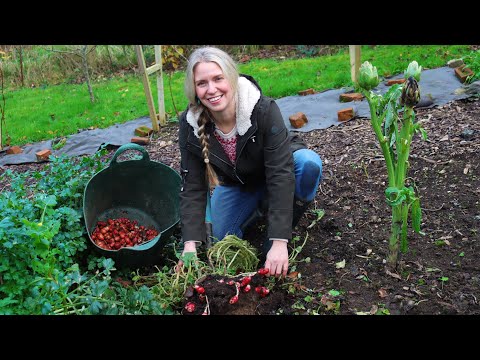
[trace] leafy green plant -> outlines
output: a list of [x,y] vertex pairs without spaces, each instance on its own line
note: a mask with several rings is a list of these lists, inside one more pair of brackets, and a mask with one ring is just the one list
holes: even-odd
[[[86,157],[78,161],[72,161],[64,156],[60,158],[51,157],[51,162],[40,172],[14,173],[8,170],[1,176],[9,178],[9,186],[0,193],[0,211],[4,219],[0,222],[0,277],[3,283],[0,289],[0,313],[24,314],[50,313],[58,303],[57,298],[65,299],[70,288],[75,284],[66,278],[72,279],[77,255],[86,249],[85,229],[81,221],[81,199],[84,187],[91,175],[106,165],[101,159],[106,150],[101,150],[91,157]],[[37,181],[31,184],[32,179]]]
[[479,79],[480,79],[480,50],[476,50],[463,57],[464,62],[466,67],[471,69],[474,74],[470,76],[469,75],[464,83],[469,84]]
[[316,225],[316,223],[322,219],[325,214],[325,211],[322,209],[314,209],[316,210],[311,210],[311,211],[316,217],[312,222],[307,228],[307,229],[311,229],[312,227]]
[[303,242],[301,245],[297,245],[297,243],[300,239],[298,236],[294,237],[291,242],[290,251],[289,258],[288,256],[289,265],[291,269],[291,271],[295,271],[296,269],[297,264],[302,262],[296,259],[297,257],[300,253],[305,245],[309,235],[307,231]]
[[64,271],[56,271],[53,276],[37,278],[31,285],[33,296],[26,299],[30,304],[29,308],[36,308],[41,307],[41,314],[70,315],[90,315],[103,314],[108,315],[131,314],[161,314],[165,313],[148,288],[144,285],[137,289],[133,287],[124,288],[117,282],[112,281],[111,274],[115,270],[113,260],[102,258],[98,268],[93,274],[89,272],[82,274],[77,263]]
[[441,283],[441,288],[443,289],[444,284],[449,281],[449,278],[444,276],[442,277],[441,277],[438,279]]
[[378,303],[378,309],[375,313],[375,315],[390,315],[390,313],[389,309],[385,307],[385,304]]
[[319,51],[319,50],[316,46],[306,45],[297,45],[296,47],[298,52],[302,55],[308,57],[312,57],[317,55]]
[[[81,198],[85,184],[91,176],[105,166],[102,156],[106,154],[104,149],[92,156],[73,161],[64,157],[50,157],[50,163],[40,172],[14,173],[8,170],[2,175],[9,178],[9,186],[0,193],[0,208],[3,218],[0,222],[0,277],[2,284],[0,288],[0,314],[138,314],[142,313],[157,314],[168,313],[168,309],[162,309],[148,288],[143,286],[126,288],[111,279],[111,272],[115,270],[111,259],[95,258],[89,261],[87,269],[81,269],[78,260],[84,258],[87,246],[85,229],[81,219]],[[32,179],[39,181],[32,184]]]
[[166,266],[154,273],[149,275],[141,275],[137,272],[133,279],[135,286],[146,286],[153,295],[153,297],[159,304],[161,310],[166,313],[176,313],[181,309],[181,305],[186,291],[201,278],[212,272],[210,266],[198,258],[192,253],[187,253],[180,258],[184,261],[184,265],[181,271],[172,271],[172,267]]
[[368,102],[370,108],[371,124],[381,147],[386,164],[388,176],[388,186],[385,191],[387,203],[392,207],[392,221],[387,264],[392,270],[396,268],[399,250],[406,253],[408,247],[407,236],[408,219],[410,214],[413,230],[418,233],[423,234],[420,230],[421,218],[420,200],[412,186],[406,186],[405,182],[408,171],[410,148],[413,136],[416,132],[421,132],[423,138],[426,139],[426,132],[415,119],[414,106],[420,101],[420,90],[418,84],[422,68],[416,61],[411,62],[404,74],[406,80],[403,85],[395,84],[383,95],[376,94],[371,90],[379,84],[379,79],[376,67],[366,61],[361,65],[358,80],[358,86]]

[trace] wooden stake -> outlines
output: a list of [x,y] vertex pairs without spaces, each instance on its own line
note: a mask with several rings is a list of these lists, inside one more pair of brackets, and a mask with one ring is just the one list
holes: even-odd
[[142,47],[141,45],[135,45],[135,49],[137,56],[138,65],[139,65],[140,74],[143,84],[149,110],[150,117],[152,122],[152,127],[154,131],[159,132],[159,126],[157,120],[157,115],[155,111],[155,108],[148,76],[144,57]]
[[351,77],[353,82],[356,83],[357,81],[358,75],[361,59],[361,46],[359,45],[349,45],[350,60],[351,72]]

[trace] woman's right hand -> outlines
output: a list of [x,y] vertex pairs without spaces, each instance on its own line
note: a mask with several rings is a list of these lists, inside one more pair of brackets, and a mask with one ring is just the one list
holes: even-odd
[[[182,253],[182,258],[185,254],[186,253],[194,253],[196,256],[197,251],[196,250],[196,241],[186,241],[184,244],[184,249]],[[175,271],[178,272],[182,270],[184,264],[183,260],[180,259],[175,267]]]

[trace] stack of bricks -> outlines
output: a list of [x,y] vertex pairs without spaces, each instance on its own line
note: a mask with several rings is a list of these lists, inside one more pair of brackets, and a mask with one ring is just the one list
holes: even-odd
[[151,142],[149,137],[152,133],[153,131],[154,130],[146,126],[141,126],[135,129],[135,134],[136,136],[131,139],[131,142],[134,143],[141,145],[147,145]]

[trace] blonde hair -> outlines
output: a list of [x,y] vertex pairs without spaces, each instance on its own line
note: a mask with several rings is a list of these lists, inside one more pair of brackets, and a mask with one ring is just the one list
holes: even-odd
[[198,125],[199,127],[198,134],[202,148],[202,153],[206,167],[206,179],[210,188],[220,184],[218,177],[209,160],[209,137],[205,130],[208,122],[212,121],[207,109],[197,99],[194,80],[194,71],[197,64],[204,62],[214,62],[219,66],[234,92],[236,92],[238,83],[239,74],[237,66],[235,62],[227,53],[220,49],[213,47],[203,47],[197,49],[190,55],[187,66],[184,87],[184,91],[189,103],[189,107],[196,112],[202,110],[198,119]]

